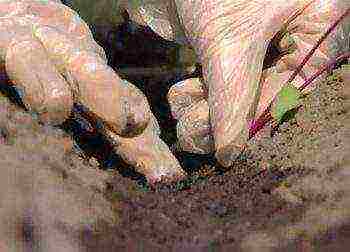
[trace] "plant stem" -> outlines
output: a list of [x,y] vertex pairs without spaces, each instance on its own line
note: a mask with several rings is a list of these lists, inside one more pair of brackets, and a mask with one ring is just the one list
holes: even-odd
[[[249,129],[249,134],[248,139],[250,139],[255,136],[257,132],[261,130],[271,119],[273,119],[270,113],[271,106],[272,102],[271,102],[269,106],[265,109],[261,116],[258,119],[251,122]],[[345,59],[349,59],[350,57],[350,52],[341,55],[336,58],[331,60],[323,67],[319,70],[313,75],[304,82],[303,85],[298,88],[299,91],[302,91],[307,87],[318,77],[326,71],[331,69],[334,65],[336,63],[341,61]]]
[[298,88],[299,91],[302,91],[310,85],[315,79],[326,71],[331,69],[336,63],[342,61],[342,60],[350,58],[350,52],[349,52],[342,54],[335,59],[331,59],[327,64],[320,69],[313,75],[304,82],[303,85]]
[[314,53],[319,47],[321,44],[329,35],[336,27],[346,16],[350,14],[350,8],[348,8],[343,15],[340,16],[328,29],[317,42],[309,52],[301,63],[295,70],[292,74],[287,82],[292,82],[295,78],[300,72],[309,59],[311,58]]
[[[322,36],[313,47],[306,56],[302,62],[292,74],[289,79],[284,85],[284,86],[289,83],[293,81],[298,74],[299,74],[303,67],[312,56],[322,43],[336,27],[346,16],[350,14],[350,8],[348,8],[329,28]],[[270,115],[271,106],[274,100],[273,100],[258,119],[252,121],[249,126],[249,133],[248,140],[255,136],[257,132],[261,130],[272,118],[271,113]],[[301,87],[299,87],[299,91],[304,90],[308,86],[319,76],[324,72],[332,68],[334,64],[340,61],[345,59],[350,58],[350,52],[343,54],[332,60],[314,74],[314,75],[307,79]]]

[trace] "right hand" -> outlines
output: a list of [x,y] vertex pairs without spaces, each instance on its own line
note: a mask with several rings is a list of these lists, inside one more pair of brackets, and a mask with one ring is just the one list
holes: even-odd
[[[179,144],[183,150],[199,153],[215,152],[217,160],[225,167],[231,166],[244,148],[249,138],[249,128],[253,120],[261,115],[312,47],[332,23],[350,7],[350,0],[292,0],[288,1],[268,0],[253,1],[243,0],[145,0],[136,2],[140,3],[136,10],[146,24],[153,28],[155,32],[167,39],[179,39],[179,26],[183,31],[184,36],[179,41],[188,41],[196,52],[203,69],[203,78],[199,79],[186,80],[173,86],[168,95],[173,115],[178,121],[177,125]],[[337,32],[333,32],[311,58],[293,83],[298,87],[304,83],[304,79],[310,77],[335,54],[349,49],[349,35],[342,31],[350,28],[350,23],[348,19],[343,21],[344,27],[338,26]],[[285,55],[281,52],[269,68],[263,71],[264,61],[269,44],[275,35],[286,30],[289,34],[289,39],[285,35],[278,45],[282,50],[287,49]],[[294,40],[295,50],[288,50],[289,40]],[[137,14],[130,15],[136,21],[140,19]]]

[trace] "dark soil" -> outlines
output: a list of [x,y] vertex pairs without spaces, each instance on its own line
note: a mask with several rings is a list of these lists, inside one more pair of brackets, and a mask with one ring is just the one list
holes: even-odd
[[[313,93],[305,98],[295,117],[284,123],[271,135],[271,126],[266,127],[258,136],[251,140],[247,149],[234,166],[229,169],[220,168],[212,157],[177,154],[190,175],[186,181],[170,186],[151,189],[111,152],[111,148],[106,140],[92,129],[86,128],[83,119],[74,115],[60,127],[42,126],[32,116],[3,96],[1,100],[1,156],[12,157],[20,166],[22,162],[38,162],[43,165],[51,164],[48,169],[61,169],[60,176],[77,178],[82,187],[86,186],[100,193],[112,204],[116,222],[105,226],[98,232],[86,232],[79,237],[88,251],[279,251],[283,249],[287,251],[346,251],[350,241],[350,157],[350,83],[345,83],[335,74],[320,84]],[[168,108],[156,106],[165,99],[166,90],[154,96],[154,86],[161,85],[167,86],[182,76],[171,76],[161,82],[155,77],[143,78],[144,92],[161,99],[150,100],[162,125],[170,128],[176,124],[166,112]],[[172,130],[163,132],[165,140],[170,144],[175,141]],[[128,76],[136,81],[143,77]]]
[[350,234],[348,226],[350,222],[349,178],[350,159],[349,105],[347,100],[350,90],[335,76],[321,84],[316,91],[304,100],[304,106],[300,108],[295,118],[282,124],[272,137],[268,126],[260,135],[251,141],[245,155],[230,169],[224,170],[209,161],[205,164],[194,157],[185,159],[186,163],[195,165],[186,167],[188,171],[196,170],[197,166],[201,166],[200,170],[193,173],[187,181],[168,188],[151,191],[147,188],[138,186],[134,181],[123,178],[117,173],[110,181],[108,193],[114,203],[119,205],[119,215],[120,221],[112,235],[118,245],[124,244],[127,251],[130,244],[137,248],[144,248],[151,252],[156,248],[163,251],[236,251],[240,248],[244,251],[263,251],[262,247],[273,248],[289,247],[292,251],[322,251],[319,247],[333,251],[346,251],[341,249]]

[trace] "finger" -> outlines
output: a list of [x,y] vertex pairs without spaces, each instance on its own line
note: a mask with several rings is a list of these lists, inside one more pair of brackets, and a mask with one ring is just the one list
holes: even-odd
[[207,99],[207,92],[205,86],[199,78],[194,78],[190,79],[187,79],[172,86],[169,91],[167,97],[170,105],[172,116],[178,120],[177,125],[178,146],[182,149],[181,150],[193,153],[204,154],[212,153],[214,150],[214,140],[212,136],[209,115],[209,109]]
[[[286,55],[280,59],[276,66],[267,70],[264,74],[260,100],[257,110],[256,117],[260,116],[262,112],[266,109],[278,92],[287,81],[291,75],[303,61],[305,57],[329,27],[331,23],[335,21],[338,16],[342,14],[334,5],[331,1],[324,1],[321,3],[312,3],[304,14],[294,20],[287,28],[290,38],[294,42],[296,50],[291,53]],[[306,80],[314,74],[324,65],[328,62],[331,56],[342,51],[336,47],[338,42],[336,37],[337,33],[334,33],[326,39],[304,66],[300,73],[296,77],[292,84],[296,87],[301,87]],[[313,83],[303,90],[304,94],[312,91],[317,85],[318,81],[324,78],[326,73],[317,78]],[[280,43],[288,39],[285,36]]]
[[8,0],[10,1],[1,1],[0,4],[0,17],[5,18],[14,17],[12,16],[18,15],[22,15],[26,13],[27,2],[25,1],[14,1]]
[[287,3],[250,1],[235,1],[234,5],[229,1],[176,1],[179,14],[191,42],[200,58],[203,68],[204,81],[208,87],[208,99],[211,125],[215,141],[216,157],[223,166],[230,166],[241,152],[245,145],[248,138],[248,123],[254,116],[258,101],[259,93],[259,83],[268,42],[279,29],[287,18],[297,10],[302,1],[292,1]]
[[100,55],[102,58],[106,59],[105,53],[101,46],[98,45],[95,41],[89,27],[75,11],[59,2],[47,1],[34,1],[36,0],[26,2],[26,8],[28,13],[33,15],[32,20],[34,26],[53,26],[63,32],[67,34],[73,35],[75,40],[79,40],[80,46],[86,50],[93,51]]
[[179,119],[177,123],[177,130],[178,144],[183,151],[200,154],[206,154],[213,153],[215,149],[214,139],[211,130],[209,115],[209,107],[207,101],[203,99],[200,101],[193,104]]
[[179,119],[183,114],[187,112],[192,105],[193,104],[207,98],[207,93],[206,89],[199,78],[191,78],[177,83],[171,87],[167,95],[167,97],[171,110],[172,115],[174,119]]
[[209,104],[212,129],[215,141],[216,152],[216,156],[219,162],[226,167],[231,165],[236,158],[236,155],[240,153],[243,146],[246,142],[248,138],[247,131],[247,121],[254,115],[255,109],[254,105],[258,97],[258,86],[263,64],[263,59],[268,45],[262,39],[253,39],[257,42],[242,41],[238,44],[225,45],[221,45],[222,51],[218,54],[211,57],[208,63],[205,67],[204,79],[209,86],[209,96],[208,100]]
[[149,27],[155,32],[164,38],[168,40],[175,40],[177,31],[174,23],[174,18],[171,14],[175,13],[174,10],[169,11],[172,3],[171,1],[151,1],[145,2],[143,1],[138,3],[134,1],[128,4],[127,8],[131,14],[131,19],[138,23]]
[[139,172],[144,175],[150,184],[154,184],[158,182],[168,182],[180,180],[186,176],[186,174],[182,169],[180,165],[167,146],[159,137],[160,131],[155,117],[151,114],[150,122],[145,130],[139,136],[128,138],[121,137],[108,130],[106,132],[107,136],[111,139],[114,144],[116,153],[122,157],[126,162],[134,167]]
[[7,50],[5,61],[7,74],[22,95],[22,100],[28,109],[38,113],[42,121],[48,123],[59,124],[67,118],[71,110],[73,102],[70,90],[66,82],[56,69],[50,60],[44,48],[40,42],[35,39],[30,39],[22,40],[19,38],[11,43]]
[[53,25],[59,29],[67,33],[75,35],[77,39],[82,39],[88,37],[92,37],[92,35],[88,25],[84,22],[74,10],[60,3],[52,1],[44,1],[32,0],[25,2],[27,12],[33,14],[38,17],[37,21],[39,25]]
[[23,18],[31,19],[34,25],[54,25],[58,27],[64,31],[76,35],[78,39],[88,37],[92,37],[91,31],[86,23],[79,17],[75,11],[64,5],[58,1],[49,1],[31,0],[26,1],[6,1],[0,3],[0,16],[4,18],[20,17]]
[[61,68],[65,69],[73,78],[78,90],[77,99],[110,127],[116,134],[125,135],[134,132],[138,132],[146,127],[149,120],[150,109],[145,96],[130,84],[122,79],[106,64],[104,60],[94,53],[87,51],[82,48],[63,33],[51,27],[39,27],[35,33],[47,50],[52,58],[56,59]]
[[147,126],[150,120],[152,113],[149,106],[146,98],[144,94],[137,87],[130,83],[125,80],[122,80],[123,85],[122,88],[122,96],[121,98],[123,102],[127,112],[127,124],[125,129],[123,132],[123,136],[131,136],[140,134]]

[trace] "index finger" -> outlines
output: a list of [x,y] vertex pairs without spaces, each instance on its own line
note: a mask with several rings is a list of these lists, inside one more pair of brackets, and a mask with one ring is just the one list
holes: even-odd
[[79,45],[79,41],[75,41],[66,34],[52,27],[47,26],[36,28],[35,35],[41,41],[49,53],[50,57],[56,59],[62,69],[72,76],[74,83],[77,87],[78,93],[75,94],[78,100],[84,104],[88,108],[117,134],[122,135],[135,133],[145,128],[149,120],[150,109],[145,96],[128,82],[121,79],[105,61],[95,53],[84,49]]

